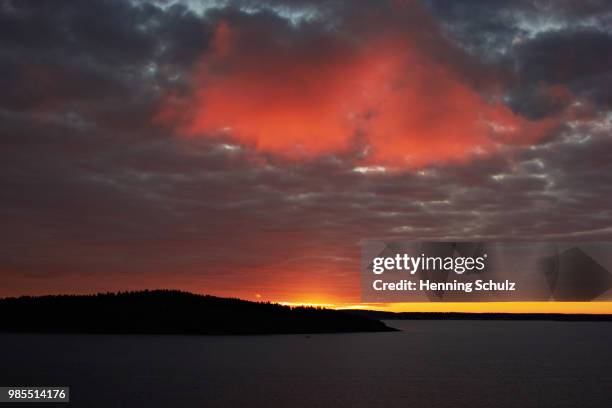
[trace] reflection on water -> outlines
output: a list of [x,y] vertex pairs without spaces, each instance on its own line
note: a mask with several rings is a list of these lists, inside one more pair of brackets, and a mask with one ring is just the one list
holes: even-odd
[[67,385],[71,387],[72,406],[93,407],[232,407],[258,406],[266,407],[488,407],[607,407],[612,401],[612,323],[603,322],[394,321],[388,324],[400,328],[402,332],[311,335],[243,336],[141,336],[0,334],[0,385]]

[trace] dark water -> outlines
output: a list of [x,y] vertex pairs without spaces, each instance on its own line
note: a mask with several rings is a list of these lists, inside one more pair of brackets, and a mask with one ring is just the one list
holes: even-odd
[[71,406],[86,407],[468,407],[612,407],[612,324],[605,322],[402,321],[390,323],[404,330],[396,333],[253,336],[153,336],[0,334],[0,385],[66,385],[71,387]]

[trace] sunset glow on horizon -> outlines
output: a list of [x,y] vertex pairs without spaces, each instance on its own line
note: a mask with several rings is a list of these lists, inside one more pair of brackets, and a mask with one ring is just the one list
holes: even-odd
[[[363,307],[360,267],[362,242],[542,242],[547,243],[612,241],[612,35],[602,2],[501,2],[395,1],[217,1],[149,0],[60,4],[8,0],[0,5],[2,158],[0,162],[0,297],[171,288],[203,294],[289,304]],[[536,299],[593,299],[593,303],[403,303],[371,305],[380,310],[611,313],[607,286],[595,280],[602,292],[584,290],[583,297],[542,296]],[[556,290],[555,276],[539,275],[541,282]],[[509,266],[508,278],[526,270]]]
[[[293,302],[289,301],[272,301],[270,302],[293,307],[298,306],[330,308],[339,310],[346,309],[371,310],[393,312],[419,312],[423,313],[434,312],[481,313],[550,313],[573,314],[612,314],[612,302],[608,301],[576,302],[560,302],[556,301],[540,302],[435,302],[391,303],[328,303],[313,300]],[[259,298],[254,301],[261,301]]]
[[390,303],[345,303],[335,304],[331,303],[307,302],[271,301],[286,306],[297,307],[301,306],[308,307],[317,307],[341,310],[347,309],[354,310],[370,310],[400,313],[405,312],[434,313],[432,312],[445,313],[453,312],[460,313],[509,313],[526,314],[530,313],[571,314],[612,314],[612,302],[607,301],[581,302],[468,302],[461,303],[453,302]]

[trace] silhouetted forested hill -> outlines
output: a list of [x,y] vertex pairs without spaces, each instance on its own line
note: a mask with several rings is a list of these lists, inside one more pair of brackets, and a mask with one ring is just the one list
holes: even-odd
[[108,333],[173,334],[262,334],[285,333],[319,333],[393,330],[378,320],[340,311],[307,307],[289,307],[276,304],[251,302],[235,299],[198,295],[185,292],[165,290],[113,293],[83,296],[71,295],[11,298],[0,299],[0,331]]

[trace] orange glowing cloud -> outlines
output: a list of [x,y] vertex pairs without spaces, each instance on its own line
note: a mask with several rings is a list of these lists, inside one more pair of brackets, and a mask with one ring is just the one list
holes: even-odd
[[487,99],[471,87],[451,67],[428,56],[405,35],[384,34],[372,39],[353,43],[329,38],[318,39],[295,44],[284,43],[282,39],[269,39],[263,47],[249,47],[249,35],[223,21],[218,25],[211,47],[194,74],[195,88],[187,100],[169,100],[159,117],[181,124],[182,133],[190,137],[226,136],[237,142],[259,150],[294,158],[359,150],[364,163],[413,168],[434,163],[464,161],[476,155],[494,152],[501,144],[530,144],[543,137],[552,124],[551,120],[531,121],[513,112],[502,102]]

